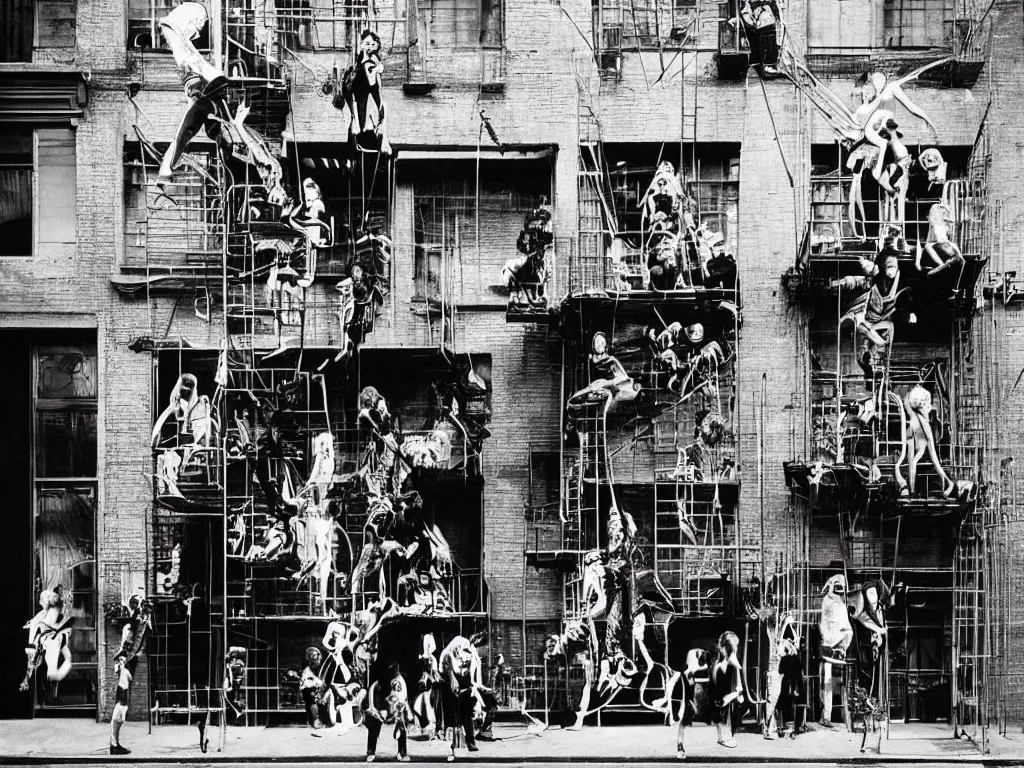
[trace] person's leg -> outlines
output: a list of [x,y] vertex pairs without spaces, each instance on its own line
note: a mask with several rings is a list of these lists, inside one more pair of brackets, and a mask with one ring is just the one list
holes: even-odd
[[822,662],[820,675],[822,708],[820,724],[828,728],[832,728],[833,702],[834,683],[833,672],[833,665],[826,662]]
[[371,757],[375,755],[378,738],[382,725],[381,721],[374,717],[367,716],[363,719],[367,729],[367,746],[366,753],[367,757]]
[[111,720],[110,743],[109,747],[111,755],[129,755],[131,751],[124,747],[120,743],[119,735],[127,713],[131,679],[129,670],[121,668],[115,694],[115,704],[112,711]]
[[163,155],[158,174],[158,178],[166,180],[172,177],[174,167],[178,162],[190,141],[195,137],[206,122],[209,114],[215,110],[211,100],[201,97],[192,99],[190,104],[183,116],[172,141]]
[[465,733],[466,741],[466,745],[469,751],[477,751],[473,713],[474,707],[474,703],[471,690],[467,689],[460,693],[458,705],[459,711],[459,721]]
[[489,741],[493,739],[492,726],[498,707],[498,700],[493,690],[486,689],[480,692],[484,703],[485,713],[485,718],[478,734],[478,738]]
[[408,735],[407,728],[403,726],[398,730],[398,752],[399,758],[407,757],[408,752]]

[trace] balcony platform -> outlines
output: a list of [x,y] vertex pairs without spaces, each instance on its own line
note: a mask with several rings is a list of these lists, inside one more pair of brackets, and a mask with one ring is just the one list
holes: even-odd
[[809,501],[814,509],[825,514],[866,510],[868,514],[886,519],[905,515],[915,518],[931,518],[966,514],[975,508],[978,491],[973,483],[960,482],[948,498],[935,493],[925,496],[903,496],[891,468],[882,466],[882,479],[870,483],[865,476],[865,469],[851,464],[821,464],[820,471],[817,463],[783,462],[786,484],[793,495]]

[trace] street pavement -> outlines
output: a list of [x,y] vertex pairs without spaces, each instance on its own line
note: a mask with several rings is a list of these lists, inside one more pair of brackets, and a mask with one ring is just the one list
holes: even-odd
[[[211,729],[209,753],[200,753],[196,726],[162,725],[150,727],[146,722],[128,722],[122,727],[121,740],[133,753],[120,759],[108,756],[108,725],[91,721],[60,719],[35,719],[0,723],[0,765],[117,765],[129,762],[135,765],[235,765],[270,764],[291,766],[365,762],[365,730],[359,727],[343,734],[332,729],[313,732],[303,727],[229,727],[224,733]],[[802,767],[854,764],[889,765],[904,763],[941,766],[956,765],[974,766],[1024,763],[1024,736],[1017,727],[1008,739],[990,732],[988,755],[966,739],[954,739],[947,724],[893,724],[889,737],[881,740],[881,752],[860,752],[862,734],[850,734],[842,726],[828,730],[818,727],[793,739],[766,741],[758,733],[739,733],[735,750],[718,746],[714,727],[698,726],[686,729],[687,765],[730,763],[734,765],[798,764]],[[456,765],[576,765],[677,764],[674,728],[653,725],[589,727],[579,731],[529,729],[523,724],[500,724],[495,727],[496,742],[481,742],[479,752],[458,751]],[[446,763],[447,745],[436,741],[409,741],[409,751],[414,763]],[[395,764],[396,744],[386,728],[378,745],[377,764]]]

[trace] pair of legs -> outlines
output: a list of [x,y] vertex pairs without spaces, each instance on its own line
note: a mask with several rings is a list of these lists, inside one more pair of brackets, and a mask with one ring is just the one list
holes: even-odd
[[458,733],[460,729],[464,732],[466,745],[470,752],[479,751],[476,742],[475,729],[473,718],[474,700],[472,690],[468,688],[455,692],[445,684],[442,688],[445,705],[444,709],[445,723],[452,726],[452,740],[448,758],[449,762],[454,760],[456,743],[458,739]]
[[498,700],[493,690],[489,688],[480,688],[479,693],[483,701],[484,709],[484,721],[476,735],[476,737],[486,741],[493,740],[492,726],[498,707]]
[[127,714],[131,683],[133,678],[132,674],[126,666],[122,666],[118,674],[118,680],[115,692],[115,704],[112,711],[111,720],[110,743],[109,750],[111,755],[125,755],[130,754],[130,750],[121,745],[119,735]]
[[210,121],[209,115],[213,110],[213,103],[206,97],[227,82],[222,72],[204,59],[192,43],[209,20],[205,6],[198,2],[182,2],[159,22],[161,32],[183,74],[190,97],[190,105],[182,119],[173,141],[163,156],[158,176],[165,181],[171,179],[173,169],[189,141],[197,134],[199,129]]
[[[722,708],[716,708],[713,718],[717,734],[718,744],[732,749],[737,746],[734,736],[741,722],[742,714],[740,707],[735,701]],[[693,716],[692,710],[688,709],[688,701],[683,702],[684,711],[677,730],[677,757],[685,760],[685,728],[692,724]],[[689,689],[684,685],[684,691]]]
[[[374,717],[366,717],[364,723],[367,729],[367,762],[371,762],[375,756],[377,744],[380,732],[384,724],[378,719]],[[400,723],[396,726],[395,733],[398,744],[398,757],[399,761],[405,762],[409,760],[407,752],[407,729]]]
[[909,488],[912,493],[916,489],[917,469],[919,463],[926,453],[933,466],[935,471],[943,482],[944,496],[950,496],[956,487],[940,464],[929,419],[925,413],[912,407],[907,407],[907,443],[910,450],[909,463]]
[[929,242],[918,246],[915,265],[918,270],[922,271],[922,256],[926,254],[935,265],[926,272],[927,276],[931,277],[953,266],[961,265],[965,262],[958,246],[948,240],[936,242]]

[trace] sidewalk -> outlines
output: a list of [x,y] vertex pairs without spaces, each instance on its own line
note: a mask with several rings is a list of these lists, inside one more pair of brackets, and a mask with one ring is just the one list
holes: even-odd
[[[209,752],[203,756],[198,747],[198,729],[194,726],[154,726],[150,735],[147,723],[129,722],[122,727],[121,740],[133,753],[125,758],[111,758],[108,753],[108,725],[90,721],[55,719],[5,721],[0,728],[0,764],[50,763],[179,762],[223,763],[230,762],[364,762],[366,731],[360,727],[343,734],[333,729],[315,731],[299,727],[229,727],[221,752],[219,730],[211,729]],[[888,741],[883,736],[881,756],[872,750],[860,754],[861,734],[848,734],[842,726],[829,731],[819,727],[794,739],[766,741],[757,733],[739,733],[737,749],[718,747],[712,726],[695,726],[686,730],[687,752],[690,762],[753,762],[776,763],[829,762],[887,764],[906,762],[994,764],[1024,762],[1024,735],[1012,740],[992,734],[989,755],[983,755],[970,741],[952,739],[949,724],[893,724]],[[495,727],[496,742],[480,742],[480,751],[471,756],[463,750],[457,755],[460,763],[482,762],[515,763],[587,761],[613,764],[675,762],[675,729],[664,726],[620,726],[590,727],[578,732],[551,729],[538,734],[518,725],[500,724]],[[410,741],[409,752],[415,761],[444,762],[448,750],[445,743]],[[397,746],[386,728],[378,745],[378,757],[391,763]]]

